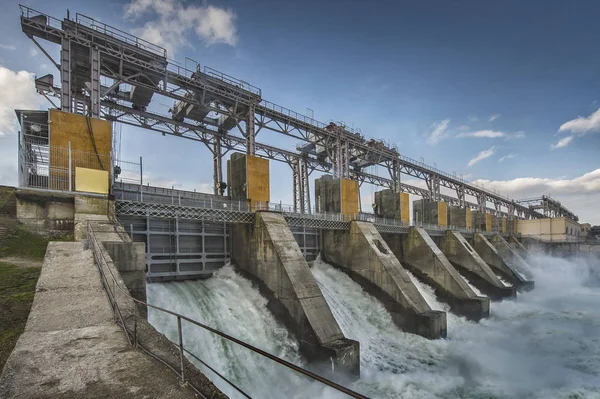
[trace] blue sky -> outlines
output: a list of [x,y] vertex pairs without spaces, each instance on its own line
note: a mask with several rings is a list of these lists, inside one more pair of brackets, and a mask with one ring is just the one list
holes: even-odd
[[[136,0],[132,2],[96,1],[45,1],[28,1],[29,6],[62,19],[69,11],[83,13],[125,30],[154,39],[169,48],[171,56],[183,63],[186,56],[261,87],[263,98],[303,113],[310,107],[318,120],[335,119],[361,129],[365,135],[396,143],[403,154],[461,175],[518,198],[547,194],[557,197],[584,219],[600,225],[600,214],[592,209],[600,198],[600,114],[593,115],[600,107],[600,56],[594,50],[598,34],[597,19],[600,3],[593,1],[506,1],[494,3],[477,1],[375,2],[338,1],[332,2],[210,1]],[[143,157],[151,181],[205,189],[212,184],[211,155],[202,145],[123,127],[123,158]],[[4,11],[0,17],[0,65],[13,72],[24,70],[39,75],[55,71],[20,30],[18,3],[3,1]],[[291,175],[286,164],[272,163],[272,199],[291,203]],[[261,131],[257,140],[278,144],[293,150],[295,142]],[[363,202],[369,203],[373,189],[366,185],[362,187]],[[5,99],[1,105],[9,109],[18,100]],[[156,106],[171,105],[167,99],[159,99]],[[12,141],[0,137],[0,147]]]

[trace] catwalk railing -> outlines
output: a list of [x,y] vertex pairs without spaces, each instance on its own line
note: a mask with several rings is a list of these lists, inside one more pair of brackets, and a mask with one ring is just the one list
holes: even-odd
[[380,233],[389,233],[404,234],[409,232],[410,226],[422,227],[431,235],[438,236],[443,234],[447,230],[454,230],[468,236],[478,232],[488,235],[497,234],[504,234],[498,231],[490,232],[480,229],[474,229],[452,226],[442,226],[418,222],[404,223],[399,219],[382,218],[372,214],[362,213],[347,215],[335,212],[318,212],[304,213],[294,212],[294,206],[279,203],[261,202],[251,204],[247,201],[231,200],[224,197],[207,194],[148,186],[117,184],[114,189],[116,214],[120,215],[162,218],[174,218],[232,223],[246,223],[250,224],[255,222],[255,211],[267,211],[281,213],[289,225],[295,227],[303,227],[327,230],[349,230],[351,221],[355,220],[372,222]]
[[[163,308],[152,305],[132,297],[118,273],[108,253],[96,236],[96,233],[93,226],[101,223],[95,222],[88,222],[87,228],[88,238],[88,246],[92,251],[95,263],[99,271],[102,284],[113,312],[115,322],[122,327],[130,345],[145,352],[169,368],[181,379],[182,383],[189,385],[197,394],[204,398],[203,392],[186,378],[184,357],[191,357],[201,364],[246,398],[252,398],[243,388],[236,384],[204,361],[200,354],[192,352],[186,344],[186,331],[191,332],[190,328],[203,330],[220,337],[224,340],[241,346],[248,349],[249,353],[255,353],[303,376],[308,380],[316,381],[348,396],[354,398],[368,398],[363,395],[303,368],[211,327],[182,315]],[[140,318],[140,309],[151,310],[173,316],[176,321],[177,327],[178,342],[174,343],[178,348],[180,361],[178,367],[174,365],[158,353],[154,353],[149,346],[145,346],[144,335],[139,333],[138,322]],[[110,223],[106,223],[107,228],[111,230],[115,227]],[[183,329],[184,322],[189,328]]]
[[[78,167],[90,169],[107,171],[110,177],[113,166],[110,154],[100,154],[72,149],[70,145],[66,147],[51,146],[43,142],[24,135],[19,143],[18,152],[18,181],[19,187],[45,190],[64,191],[70,192],[76,190],[76,172]],[[141,171],[138,163],[118,160],[115,162],[121,172],[116,179],[120,182],[141,183]]]

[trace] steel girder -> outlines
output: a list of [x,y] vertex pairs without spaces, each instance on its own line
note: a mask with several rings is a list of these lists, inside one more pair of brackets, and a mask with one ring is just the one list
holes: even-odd
[[172,205],[118,200],[114,202],[117,215],[121,215],[162,218],[175,218],[197,220],[202,220],[214,222],[241,223],[254,223],[255,217],[254,213],[248,212],[185,206],[179,205]]
[[[543,217],[543,214],[490,191],[470,184],[461,179],[399,154],[397,149],[373,140],[367,141],[362,135],[342,126],[337,126],[333,129],[319,121],[262,99],[260,91],[251,89],[241,81],[228,79],[218,74],[190,70],[167,61],[165,53],[146,51],[113,35],[109,35],[98,30],[96,25],[104,27],[104,32],[115,29],[96,21],[93,30],[82,22],[92,18],[78,15],[76,21],[66,19],[61,21],[22,6],[21,23],[24,31],[32,40],[35,36],[63,45],[63,49],[77,45],[87,49],[96,48],[100,57],[100,75],[112,79],[115,83],[101,94],[106,95],[120,84],[127,83],[176,100],[205,107],[220,114],[232,117],[245,138],[242,149],[254,155],[255,136],[263,127],[313,144],[329,146],[327,158],[319,161],[332,165],[340,176],[349,177],[351,169],[360,171],[364,166],[377,165],[390,169],[390,165],[397,165],[398,170],[391,172],[396,175],[403,173],[427,181],[430,186],[430,198],[441,199],[439,188],[444,187],[456,190],[462,204],[465,193],[477,197],[481,209],[488,201],[493,203],[496,209],[504,207],[509,211],[528,217]],[[74,55],[67,53],[62,58],[61,68],[63,85],[63,108],[70,104],[71,65]],[[246,132],[241,129],[240,122],[247,123]],[[148,43],[153,48],[161,48]]]
[[526,205],[531,210],[541,210],[545,217],[567,217],[575,221],[578,221],[578,217],[572,212],[564,206],[562,205],[560,201],[555,200],[549,196],[543,195],[543,196],[536,198],[527,199],[515,201],[516,203]]

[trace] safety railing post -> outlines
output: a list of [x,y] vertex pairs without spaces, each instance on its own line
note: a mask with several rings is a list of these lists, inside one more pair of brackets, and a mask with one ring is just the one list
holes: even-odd
[[182,334],[181,319],[178,315],[177,317],[178,331],[179,344],[180,352],[180,364],[181,378],[185,383],[184,370],[184,352]]
[[72,154],[71,141],[69,141],[68,144],[68,166],[69,170],[68,171],[69,187],[68,191],[72,191]]
[[133,304],[134,308],[134,346],[137,350],[138,346],[137,325],[137,312],[138,314],[137,308],[138,304],[134,302]]
[[113,279],[113,289],[112,293],[113,307],[113,314],[115,321],[116,324],[117,320],[117,309],[116,292],[116,280]]

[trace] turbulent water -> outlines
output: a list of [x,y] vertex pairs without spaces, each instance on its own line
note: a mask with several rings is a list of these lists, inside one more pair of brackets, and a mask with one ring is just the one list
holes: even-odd
[[[353,383],[351,388],[374,398],[600,398],[600,265],[592,265],[583,260],[569,260],[540,257],[531,261],[531,272],[536,285],[535,290],[519,295],[518,300],[491,304],[491,317],[476,324],[448,313],[448,339],[431,341],[415,335],[402,333],[393,324],[390,316],[380,303],[368,295],[345,274],[322,262],[316,261],[312,270],[335,316],[346,336],[358,340],[361,345],[361,379]],[[150,302],[179,312],[229,333],[298,364],[302,364],[297,343],[266,309],[266,301],[250,283],[227,266],[207,281],[157,284],[148,285],[148,297]],[[244,387],[255,398],[328,397],[332,395],[255,356],[196,330],[190,331],[184,326],[186,346],[190,345],[211,365]],[[149,321],[173,340],[177,339],[176,323],[151,312]],[[448,306],[437,300],[432,289],[411,276],[417,287],[433,309],[448,310]],[[231,394],[231,390],[211,376],[218,386]]]

